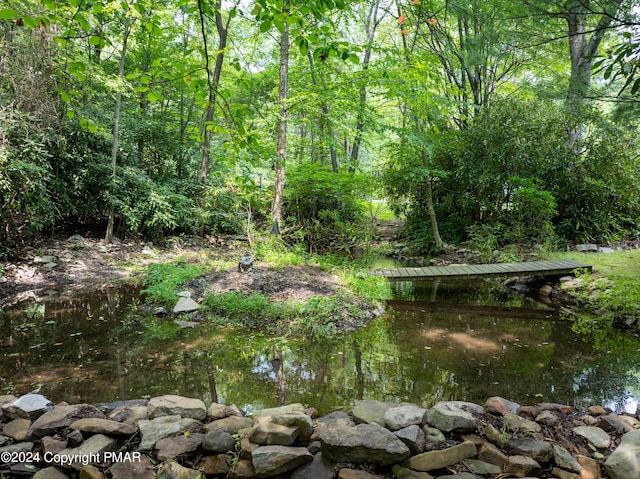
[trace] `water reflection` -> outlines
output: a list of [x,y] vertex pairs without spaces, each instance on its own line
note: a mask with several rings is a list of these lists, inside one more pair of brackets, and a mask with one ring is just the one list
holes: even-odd
[[248,410],[301,401],[324,412],[349,407],[357,399],[411,401],[426,405],[449,399],[483,402],[489,396],[498,395],[523,403],[556,402],[580,405],[602,404],[614,409],[634,412],[640,393],[640,342],[613,330],[596,338],[579,336],[552,309],[511,293],[495,283],[481,282],[438,282],[394,283],[396,299],[391,302],[393,312],[343,339],[299,341],[282,338],[268,338],[256,333],[228,332],[204,323],[193,329],[181,329],[169,319],[156,319],[143,311],[137,291],[111,289],[83,296],[58,298],[0,314],[0,363],[1,393],[25,393],[37,389],[54,401],[99,403],[170,393],[202,398],[236,404]]

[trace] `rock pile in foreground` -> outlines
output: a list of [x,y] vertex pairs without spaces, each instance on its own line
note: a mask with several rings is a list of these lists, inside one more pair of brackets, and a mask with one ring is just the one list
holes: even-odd
[[53,404],[40,394],[30,394],[19,397],[1,396],[0,477],[30,477],[37,479],[202,479],[206,478],[351,479],[475,479],[479,478],[640,479],[640,422],[634,416],[613,414],[599,406],[590,408],[587,414],[579,415],[572,407],[556,404],[522,406],[499,397],[489,398],[483,406],[461,401],[441,402],[427,409],[415,404],[358,401],[349,413],[337,412],[313,420],[313,412],[299,403],[260,411],[248,416],[233,406],[214,403],[207,407],[201,400],[172,395],[161,396],[146,400],[127,401],[110,410],[87,404]]

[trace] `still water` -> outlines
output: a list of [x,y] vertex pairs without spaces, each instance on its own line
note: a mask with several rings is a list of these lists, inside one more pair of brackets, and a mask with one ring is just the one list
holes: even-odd
[[296,340],[264,337],[258,333],[229,332],[208,324],[182,329],[167,318],[155,318],[148,314],[137,291],[131,288],[111,289],[84,295],[59,296],[0,312],[0,394],[22,394],[37,390],[53,401],[100,403],[168,394],[177,394],[210,400],[214,383],[220,401],[250,410],[277,405],[279,401],[306,403],[324,413],[349,407],[358,399],[414,402],[429,406],[440,400],[464,400],[482,403],[487,397],[497,395],[525,404],[555,402],[585,406],[600,404],[622,411],[634,412],[640,396],[640,342],[630,336],[613,331],[593,337],[576,334],[554,309],[508,291],[497,283],[479,280],[459,282],[393,282],[394,297],[387,314],[361,330],[339,339]]

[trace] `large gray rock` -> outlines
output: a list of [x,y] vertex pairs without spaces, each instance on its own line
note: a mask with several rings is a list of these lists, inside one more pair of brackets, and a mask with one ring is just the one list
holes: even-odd
[[203,449],[217,453],[225,453],[234,451],[236,441],[232,435],[224,431],[212,431],[205,434],[203,442]]
[[75,405],[68,405],[56,406],[50,411],[42,415],[32,424],[27,432],[27,438],[34,439],[53,434],[59,430],[68,427],[77,420],[88,418],[105,418],[104,414],[95,406],[87,404],[79,404]]
[[216,420],[206,424],[205,429],[206,432],[217,431],[224,431],[230,434],[237,434],[239,430],[253,427],[253,420],[247,417],[230,416],[222,419]]
[[137,431],[132,425],[100,418],[83,418],[72,423],[69,427],[80,431],[84,433],[97,434],[95,433],[114,435],[132,435]]
[[549,463],[554,456],[552,444],[542,440],[538,440],[528,437],[522,437],[509,440],[505,448],[510,455],[519,455],[528,456],[540,463]]
[[291,475],[290,479],[333,479],[334,475],[334,469],[333,464],[325,460],[321,452],[319,452],[313,456],[312,462],[307,463],[297,468]]
[[420,407],[414,404],[407,404],[405,405],[401,405],[387,409],[384,416],[385,422],[385,426],[390,430],[394,431],[402,429],[412,425],[417,425],[419,426],[425,424],[427,419],[427,409]]
[[582,469],[579,463],[567,449],[558,444],[553,444],[553,455],[555,464],[562,469],[575,473],[580,473],[581,469]]
[[504,421],[508,431],[515,433],[532,433],[541,431],[541,426],[535,422],[525,418],[519,416],[515,414],[507,413],[504,417]]
[[627,479],[640,477],[640,430],[635,430],[626,433],[623,437],[617,449],[608,457],[604,463],[604,467],[606,472],[611,479]]
[[29,419],[33,420],[41,416],[52,409],[53,407],[52,403],[45,396],[38,394],[26,394],[10,402],[8,402],[2,405],[2,412],[4,416],[14,419],[17,418]]
[[475,418],[469,411],[479,414],[484,413],[484,409],[480,406],[470,403],[466,403],[458,401],[451,401],[449,402],[442,402],[438,403],[431,408],[428,413],[428,420],[429,424],[438,429],[445,432],[465,432],[474,431],[478,425]]
[[364,423],[369,424],[374,423],[384,427],[385,425],[385,413],[389,408],[394,406],[393,404],[372,400],[355,401],[356,402],[351,412],[355,422],[358,423]]
[[169,416],[178,415],[184,418],[190,418],[198,420],[205,420],[207,413],[207,409],[203,401],[196,399],[175,395],[165,395],[150,399],[147,406],[149,418],[152,419],[163,416]]
[[408,446],[413,455],[424,452],[426,445],[426,438],[423,430],[417,425],[412,425],[402,429],[394,431],[395,435]]
[[158,469],[157,478],[185,479],[204,479],[205,475],[200,471],[185,467],[172,460],[163,462]]
[[139,450],[144,451],[148,451],[154,448],[155,444],[161,439],[186,432],[200,432],[203,426],[201,422],[191,418],[183,418],[176,415],[174,416],[164,416],[150,420],[143,420],[139,421],[138,425],[141,435],[141,442],[139,446]]
[[56,465],[67,468],[74,469],[79,471],[84,466],[88,464],[98,464],[104,462],[104,453],[114,451],[119,448],[119,443],[116,439],[101,434],[97,434],[90,437],[79,446],[75,448],[65,449],[53,457]]
[[200,309],[200,305],[195,301],[189,297],[181,296],[176,304],[173,309],[173,313],[177,314],[196,311]]
[[193,433],[195,434],[183,435],[176,437],[169,437],[158,440],[155,445],[158,460],[163,461],[170,459],[174,459],[182,455],[196,451],[203,443],[204,435],[199,433]]
[[609,447],[611,440],[610,436],[603,430],[599,427],[587,426],[579,426],[573,429],[573,433],[579,436],[584,438],[594,446],[599,449],[605,449]]
[[475,444],[471,442],[465,442],[442,450],[430,451],[412,457],[403,463],[403,466],[416,471],[428,472],[429,471],[443,468],[454,464],[468,458],[475,456],[477,452]]
[[266,414],[262,413],[258,415],[253,428],[249,437],[252,442],[263,445],[293,445],[297,440],[304,441],[309,439],[313,430],[313,424],[310,416],[300,411],[295,411],[279,412],[277,411],[272,414]]
[[274,476],[289,471],[293,470],[302,465],[313,460],[311,453],[305,448],[276,445],[261,446],[252,452],[252,461],[257,477],[262,478]]
[[109,469],[111,473],[111,477],[119,479],[155,479],[154,467],[149,459],[146,455],[141,455],[139,459],[134,461],[126,461],[114,463]]
[[401,440],[388,430],[376,424],[360,424],[354,427],[340,427],[328,430],[320,436],[321,449],[326,458],[335,462],[342,462],[390,464],[397,463],[407,458],[410,454],[410,450]]

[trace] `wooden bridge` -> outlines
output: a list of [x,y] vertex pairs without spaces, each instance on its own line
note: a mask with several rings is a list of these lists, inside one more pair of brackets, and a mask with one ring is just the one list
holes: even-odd
[[457,278],[509,276],[543,276],[573,274],[574,270],[580,268],[591,272],[592,266],[581,262],[570,260],[558,260],[554,261],[538,261],[510,263],[442,266],[376,269],[369,271],[371,276],[381,276],[391,279],[406,280],[447,278]]

